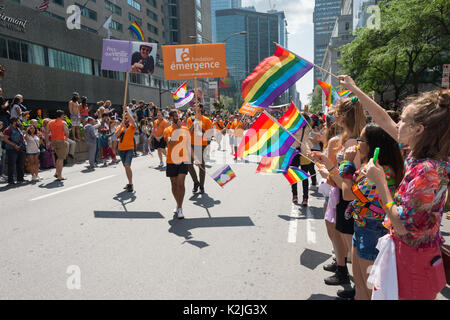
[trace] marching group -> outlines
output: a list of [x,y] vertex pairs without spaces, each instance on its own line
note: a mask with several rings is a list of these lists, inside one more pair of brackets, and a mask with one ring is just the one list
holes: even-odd
[[[350,77],[341,75],[341,85],[352,92],[355,97],[341,99],[330,113],[322,118],[315,115],[302,114],[309,124],[297,132],[294,147],[301,152],[294,157],[291,164],[311,174],[312,188],[324,195],[325,224],[335,257],[324,269],[334,274],[324,280],[327,285],[342,285],[351,284],[347,264],[351,261],[354,287],[337,291],[339,297],[349,299],[371,299],[372,292],[367,284],[370,269],[378,255],[377,241],[389,233],[395,242],[398,283],[398,295],[400,299],[434,299],[446,284],[443,260],[440,248],[444,241],[439,229],[448,195],[450,143],[450,91],[442,90],[427,92],[408,100],[401,114],[389,113],[359,89]],[[128,182],[124,189],[130,192],[134,191],[131,164],[141,144],[143,155],[157,150],[161,168],[165,166],[176,204],[173,215],[182,220],[186,174],[190,175],[194,184],[193,193],[205,193],[205,161],[210,151],[210,141],[215,139],[221,151],[224,137],[228,132],[234,158],[246,131],[255,119],[237,114],[224,117],[219,113],[207,115],[199,102],[185,112],[175,109],[161,109],[151,103],[133,101],[117,113],[108,101],[99,101],[97,111],[87,107],[87,98],[74,93],[68,107],[72,128],[72,140],[63,110],[58,110],[54,120],[44,119],[40,128],[33,119],[27,128],[23,128],[22,119],[28,112],[22,104],[23,98],[19,94],[10,103],[1,97],[0,126],[2,143],[2,174],[5,158],[8,163],[8,184],[14,184],[14,170],[19,184],[24,181],[24,156],[29,157],[29,170],[34,181],[39,179],[39,155],[43,150],[55,155],[56,179],[63,181],[62,170],[66,156],[74,156],[74,147],[79,140],[85,140],[89,150],[89,170],[94,170],[98,152],[102,153],[104,166],[109,156],[114,164],[122,160]],[[302,206],[308,206],[309,181],[304,179]],[[298,205],[297,184],[292,186],[292,201]],[[376,148],[380,150],[378,159],[373,162]],[[315,171],[315,163],[318,168],[318,176]]]

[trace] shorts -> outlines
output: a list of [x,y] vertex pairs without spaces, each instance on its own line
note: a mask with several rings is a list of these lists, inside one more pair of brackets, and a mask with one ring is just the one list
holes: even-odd
[[122,162],[124,166],[129,165],[127,166],[131,166],[132,159],[134,154],[134,150],[132,149],[128,150],[119,150],[118,152]]
[[343,200],[342,194],[342,190],[339,189],[339,202],[336,207],[336,230],[337,230],[342,233],[345,234],[353,235],[354,231],[354,220],[352,216],[349,220],[345,218],[345,212],[347,208],[351,201],[347,201]]
[[328,205],[329,197],[330,196],[324,196],[324,204],[327,205]]
[[36,152],[38,153],[26,153],[26,156],[35,156],[40,154],[40,152]]
[[[446,283],[445,273],[442,258],[441,252],[439,247],[427,248],[417,248],[407,245],[398,238],[394,236],[397,269],[398,287],[399,298],[406,300],[434,300],[439,292],[445,287]],[[437,262],[431,265],[434,258]]]
[[54,150],[56,154],[58,159],[66,159],[67,153],[67,146],[65,142],[65,140],[56,140],[51,142],[52,147]]
[[89,116],[87,115],[81,115],[81,121],[83,121],[87,120]]
[[382,221],[378,220],[370,219],[365,219],[366,225],[365,227],[358,227],[355,222],[354,228],[354,232],[352,240],[352,244],[356,251],[359,258],[371,261],[375,261],[376,258],[379,252],[376,248],[378,241],[378,239],[382,237],[390,231],[382,225]]
[[71,119],[72,126],[80,126],[81,122],[81,118],[80,115],[79,115],[74,114],[70,116],[70,121]]
[[188,166],[186,163],[182,162],[183,163],[177,164],[167,163],[166,170],[166,176],[169,177],[175,177],[181,174],[183,174],[187,175],[188,171]]
[[155,137],[152,138],[153,142],[153,148],[155,149],[159,149],[159,148],[163,149],[167,147],[167,146],[166,142],[164,138],[161,138],[159,142]]

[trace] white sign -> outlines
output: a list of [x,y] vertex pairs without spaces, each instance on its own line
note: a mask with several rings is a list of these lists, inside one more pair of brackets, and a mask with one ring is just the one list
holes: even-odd
[[448,77],[450,73],[450,64],[444,64],[443,67],[443,76],[447,76]]
[[213,82],[209,82],[209,89],[216,89],[218,88],[217,81],[211,81]]
[[442,80],[442,87],[445,88],[449,88],[449,77],[443,77]]

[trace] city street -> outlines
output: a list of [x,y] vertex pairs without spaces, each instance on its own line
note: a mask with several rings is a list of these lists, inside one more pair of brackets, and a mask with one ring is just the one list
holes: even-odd
[[[322,269],[323,264],[331,261],[331,244],[327,236],[322,211],[323,197],[312,190],[308,208],[292,205],[290,186],[282,175],[262,175],[254,173],[257,166],[256,156],[249,158],[249,163],[237,163],[229,162],[237,177],[222,188],[211,177],[206,177],[205,194],[192,196],[193,181],[187,175],[184,208],[185,220],[174,219],[172,211],[175,205],[165,170],[157,168],[159,162],[156,155],[134,157],[132,165],[135,193],[127,193],[122,189],[126,183],[125,173],[121,164],[97,168],[92,172],[87,172],[83,163],[64,168],[63,174],[68,180],[58,184],[53,178],[54,170],[42,172],[43,181],[10,189],[0,184],[1,205],[0,214],[0,299],[301,299],[334,299],[339,287],[326,286],[322,280],[331,274]],[[443,218],[441,231],[450,244],[450,220]],[[79,271],[79,290],[70,285],[74,270]],[[213,159],[220,159],[226,151],[216,151],[217,144],[212,142]],[[210,175],[223,164],[212,161],[206,170]],[[447,285],[437,299],[450,299],[450,289]]]

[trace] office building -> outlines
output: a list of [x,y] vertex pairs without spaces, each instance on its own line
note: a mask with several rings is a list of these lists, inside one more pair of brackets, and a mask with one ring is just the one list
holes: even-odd
[[211,37],[212,42],[217,42],[216,31],[216,19],[215,12],[218,10],[237,8],[241,8],[242,6],[242,0],[211,0],[211,19],[212,35],[212,39]]
[[[333,31],[336,19],[340,13],[341,4],[341,0],[315,0],[315,6],[313,15],[314,31],[314,63],[318,65],[322,64],[325,53],[330,40],[331,35]],[[318,85],[316,80],[321,79],[321,73],[319,69],[315,67],[314,72],[314,86]]]

